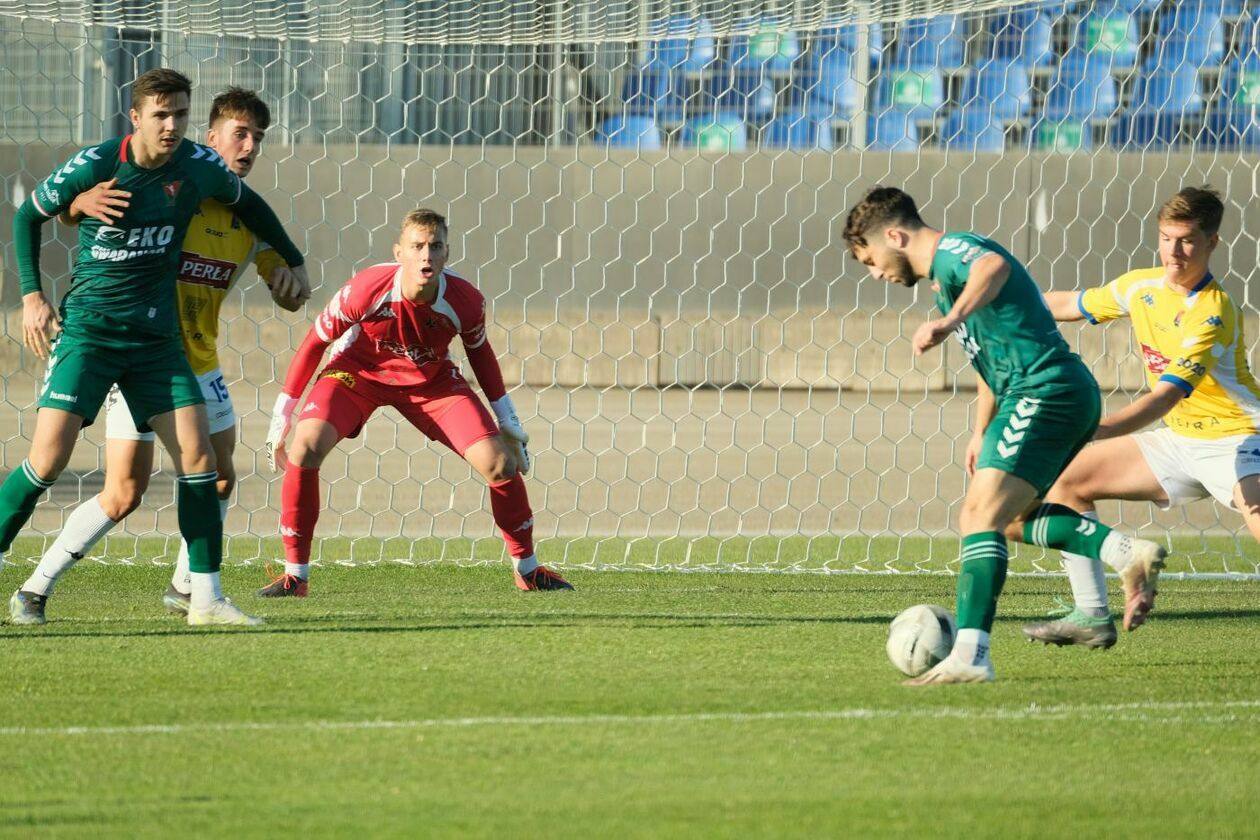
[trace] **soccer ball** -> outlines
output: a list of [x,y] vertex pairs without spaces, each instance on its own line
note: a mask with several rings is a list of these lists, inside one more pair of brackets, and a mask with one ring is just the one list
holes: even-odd
[[927,671],[947,656],[952,648],[956,629],[954,616],[942,606],[921,604],[908,608],[897,615],[891,623],[885,649],[892,664],[906,675],[917,676]]

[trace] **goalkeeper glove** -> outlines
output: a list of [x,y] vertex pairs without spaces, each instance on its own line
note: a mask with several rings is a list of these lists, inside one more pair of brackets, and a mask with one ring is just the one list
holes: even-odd
[[497,400],[491,401],[490,405],[497,419],[501,434],[516,459],[519,473],[527,474],[530,467],[530,457],[526,445],[529,440],[529,435],[525,431],[517,415],[510,396],[505,395]]
[[287,461],[284,455],[284,442],[287,436],[292,417],[298,403],[299,399],[282,392],[277,398],[270,423],[265,445],[265,449],[270,468],[274,471],[279,471],[287,467]]

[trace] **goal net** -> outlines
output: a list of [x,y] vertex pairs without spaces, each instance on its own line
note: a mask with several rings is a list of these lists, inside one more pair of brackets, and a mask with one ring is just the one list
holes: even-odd
[[[1183,185],[1210,183],[1225,193],[1228,210],[1214,268],[1256,329],[1247,279],[1258,258],[1252,204],[1260,143],[1260,64],[1252,3],[1107,0],[1080,3],[842,2],[835,0],[296,0],[0,0],[0,172],[6,192],[0,225],[43,176],[77,147],[128,131],[129,80],[150,67],[172,66],[194,79],[193,136],[202,137],[210,98],[229,83],[259,90],[276,117],[249,183],[269,200],[307,255],[317,291],[306,313],[276,312],[251,271],[226,304],[222,359],[239,418],[238,491],[226,523],[230,563],[275,558],[280,483],[260,455],[270,405],[314,313],[357,268],[389,258],[401,216],[418,205],[441,210],[451,221],[452,268],[475,280],[490,302],[492,338],[537,457],[528,483],[543,560],[564,567],[846,571],[950,571],[957,567],[956,523],[975,380],[959,347],[913,358],[908,335],[930,312],[930,294],[872,282],[845,253],[841,233],[846,209],[876,182],[905,186],[931,223],[993,235],[1024,260],[1043,289],[1068,290],[1100,284],[1131,268],[1158,265],[1153,208]],[[386,410],[328,458],[316,558],[325,561],[485,562],[502,558],[482,484],[463,462]],[[1162,513],[1149,504],[1103,505],[1104,520],[1172,539],[1186,572],[1257,574],[1260,554],[1235,513],[1206,501]],[[21,348],[20,302],[11,246],[5,245],[3,289],[7,315],[0,414],[0,469],[13,470],[27,453],[44,366]],[[87,430],[70,466],[32,520],[17,560],[37,555],[74,505],[99,492],[104,474],[102,422]],[[1143,389],[1142,359],[1126,324],[1063,330],[1094,371],[1113,409]],[[111,558],[170,561],[177,537],[169,462],[161,459],[145,503],[111,539]],[[57,298],[67,289],[72,237],[66,228],[45,226],[44,284]],[[1057,553],[1021,550],[1013,563],[1018,571],[1058,571]]]

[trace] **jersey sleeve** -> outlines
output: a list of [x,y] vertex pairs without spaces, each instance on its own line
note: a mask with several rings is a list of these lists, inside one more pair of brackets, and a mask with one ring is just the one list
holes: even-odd
[[195,144],[193,150],[189,156],[190,161],[203,161],[199,168],[199,179],[202,183],[203,197],[212,198],[229,207],[234,205],[242,199],[243,183],[239,177],[229,169],[218,153],[209,147]]
[[313,330],[320,340],[331,344],[364,319],[369,304],[370,290],[357,276],[349,281],[335,294],[316,319]]
[[264,242],[258,242],[254,262],[258,274],[266,284],[270,284],[272,275],[275,269],[288,265],[277,251]]
[[946,234],[941,239],[938,245],[938,254],[940,258],[940,269],[936,279],[951,290],[956,297],[966,284],[972,265],[981,258],[996,252],[986,247],[983,241],[970,235]]
[[1124,291],[1124,278],[1119,278],[1103,286],[1084,290],[1078,295],[1077,304],[1079,310],[1091,324],[1097,324],[1129,316],[1128,301]]
[[1184,329],[1181,354],[1171,361],[1159,381],[1174,384],[1189,396],[1210,372],[1232,342],[1237,325],[1236,311],[1227,300],[1219,299],[1213,307],[1204,307],[1207,311],[1193,313],[1194,322]]
[[506,394],[506,390],[500,365],[486,334],[486,305],[484,297],[478,292],[468,301],[466,313],[461,313],[461,326],[460,337],[465,349],[470,366],[487,399],[493,402]]
[[91,189],[99,182],[108,179],[115,169],[112,157],[104,145],[82,149],[55,170],[37,186],[30,197],[36,211],[46,219],[51,219],[68,208],[76,196]]

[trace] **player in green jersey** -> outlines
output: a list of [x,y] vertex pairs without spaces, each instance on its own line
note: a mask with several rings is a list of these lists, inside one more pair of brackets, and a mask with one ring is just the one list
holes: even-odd
[[929,672],[906,683],[920,685],[992,681],[994,677],[988,638],[1007,569],[1007,539],[1105,559],[1137,576],[1154,576],[1164,563],[1165,549],[1153,542],[1127,537],[1064,506],[1041,501],[1070,459],[1093,438],[1102,409],[1097,384],[1079,357],[1070,351],[1039,291],[1023,265],[996,242],[972,233],[945,233],[925,225],[911,196],[896,188],[875,187],[849,212],[844,235],[852,253],[876,278],[912,288],[920,279],[931,279],[942,317],[923,324],[912,337],[913,350],[920,355],[954,334],[978,374],[977,424],[964,458],[971,479],[960,513],[962,552],[957,591],[958,634],[951,654]]
[[[93,422],[111,386],[117,383],[140,431],[154,430],[172,456],[177,472],[177,505],[180,530],[189,548],[192,589],[189,624],[258,624],[223,596],[219,579],[223,535],[216,489],[217,473],[201,388],[184,354],[176,311],[176,270],[186,230],[203,198],[213,198],[232,208],[244,224],[275,249],[306,286],[303,259],[268,206],[233,174],[213,150],[186,140],[191,84],[185,76],[165,68],[144,73],[132,83],[134,134],[81,150],[39,185],[14,216],[14,240],[23,295],[24,344],[49,361],[29,456],[0,486],[0,558],[7,551],[39,499],[66,467],[80,429]],[[86,217],[78,228],[79,246],[70,287],[56,316],[42,291],[39,267],[41,225],[66,210],[77,195],[111,179],[131,196],[124,214],[112,224]]]

